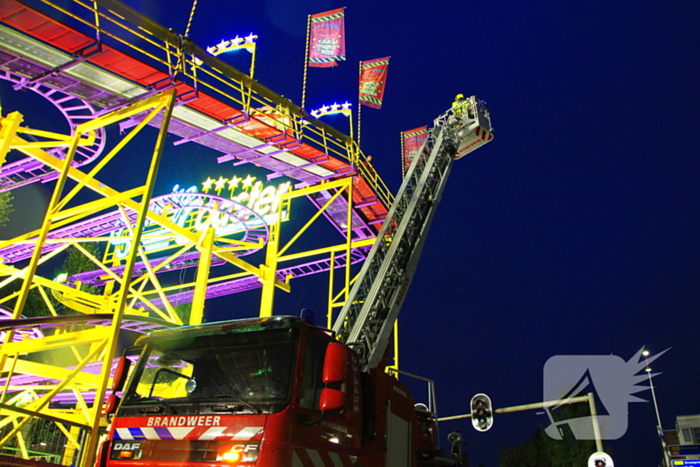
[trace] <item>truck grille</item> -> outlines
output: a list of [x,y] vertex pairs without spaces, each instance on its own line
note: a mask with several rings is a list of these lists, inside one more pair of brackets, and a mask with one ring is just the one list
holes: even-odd
[[[177,462],[216,462],[219,454],[228,451],[235,443],[228,441],[169,440],[139,440],[141,441],[131,442],[128,449],[134,453],[131,459],[136,460],[172,461]],[[113,445],[111,458],[117,460],[127,460],[119,454],[125,449],[114,449],[117,445]]]
[[153,441],[147,441],[143,450],[142,459],[146,459],[171,461],[208,462],[217,461],[218,449],[223,447],[219,441],[198,441],[194,440],[190,441],[180,440],[175,441],[169,440],[155,440]]

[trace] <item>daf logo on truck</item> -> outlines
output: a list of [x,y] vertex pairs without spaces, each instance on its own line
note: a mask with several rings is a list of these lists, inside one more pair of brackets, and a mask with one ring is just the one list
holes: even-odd
[[113,450],[135,450],[140,449],[140,443],[138,442],[132,442],[134,443],[128,442],[124,443],[120,442],[116,442],[115,444],[114,442]]

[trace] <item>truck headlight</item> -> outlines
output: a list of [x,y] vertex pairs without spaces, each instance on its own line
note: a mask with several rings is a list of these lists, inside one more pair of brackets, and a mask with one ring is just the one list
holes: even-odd
[[258,457],[259,445],[255,444],[237,444],[232,446],[226,451],[220,453],[217,460],[228,463],[233,464],[241,462],[244,463],[249,463],[256,462]]

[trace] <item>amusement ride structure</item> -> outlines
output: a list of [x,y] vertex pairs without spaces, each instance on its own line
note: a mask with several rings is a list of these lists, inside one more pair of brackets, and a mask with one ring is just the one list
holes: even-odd
[[[0,4],[0,77],[17,90],[27,90],[42,96],[64,116],[70,130],[67,135],[25,126],[19,110],[0,115],[0,191],[9,191],[33,183],[52,182],[53,190],[40,228],[0,242],[0,357],[0,455],[67,465],[90,465],[106,423],[102,408],[114,380],[114,359],[124,345],[124,330],[138,335],[185,324],[202,324],[206,300],[260,288],[260,317],[272,316],[276,288],[290,292],[295,278],[328,272],[327,328],[331,328],[340,308],[344,307],[337,332],[342,335],[359,316],[350,300],[360,304],[368,300],[358,280],[352,267],[365,261],[379,234],[389,245],[397,233],[385,222],[394,198],[356,142],[256,81],[226,63],[185,37],[156,23],[117,0],[74,1],[70,2],[2,0]],[[268,172],[264,181],[251,176],[208,179],[198,188],[178,188],[165,195],[154,193],[158,168],[169,162],[170,138],[176,146],[190,142],[218,152],[217,163],[236,166],[250,163]],[[71,250],[81,253],[95,268],[58,278],[46,277],[53,261]],[[288,227],[296,199],[307,198],[316,211],[309,218]],[[300,242],[317,222],[338,231],[337,241],[316,237]],[[28,317],[23,314],[30,294],[40,297],[46,316]],[[127,166],[129,175],[110,185],[108,173]],[[189,268],[197,273],[191,282],[172,280]],[[480,144],[493,137],[486,133],[477,135]],[[406,285],[399,283],[385,287],[405,290]],[[382,330],[380,341],[388,340],[388,330]]]

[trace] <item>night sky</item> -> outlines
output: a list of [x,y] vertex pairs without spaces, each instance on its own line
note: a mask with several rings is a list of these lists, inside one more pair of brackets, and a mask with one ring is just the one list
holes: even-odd
[[[284,1],[230,2],[199,0],[190,37],[204,48],[236,35],[259,34],[256,80],[300,104],[307,15],[346,6],[347,61],[332,69],[308,70],[307,110],[345,99],[356,103],[358,61],[391,56],[383,109],[362,108],[362,146],[394,193],[401,183],[400,132],[428,124],[448,108],[458,92],[488,101],[495,129],[495,141],[456,162],[401,316],[401,369],[435,380],[440,417],[467,413],[472,394],[486,392],[499,408],[543,400],[543,367],[555,355],[614,355],[628,361],[643,345],[653,353],[671,349],[651,366],[662,373],[654,381],[663,428],[672,429],[677,415],[700,414],[700,317],[700,221],[698,114],[700,110],[700,3],[691,1],[469,2]],[[465,434],[473,466],[496,467],[498,450],[524,442],[547,417],[532,411],[498,417],[489,433],[476,433],[468,420],[440,424],[442,440],[456,427]],[[629,427],[623,438],[609,443],[616,466],[656,466],[660,457],[652,403],[629,403]],[[134,0],[126,2],[166,26],[184,33],[191,5],[190,0]],[[297,305],[324,308],[326,289],[317,289],[318,278],[294,283],[293,310],[278,310],[279,314],[295,314]],[[159,182],[164,187],[192,182],[184,167],[163,167]],[[248,56],[225,58],[246,71]],[[347,133],[347,121],[335,116],[327,121]],[[202,176],[220,171],[213,155]],[[221,319],[227,316],[214,303],[208,317]],[[424,402],[422,385],[413,395]],[[651,401],[649,390],[636,394]]]

